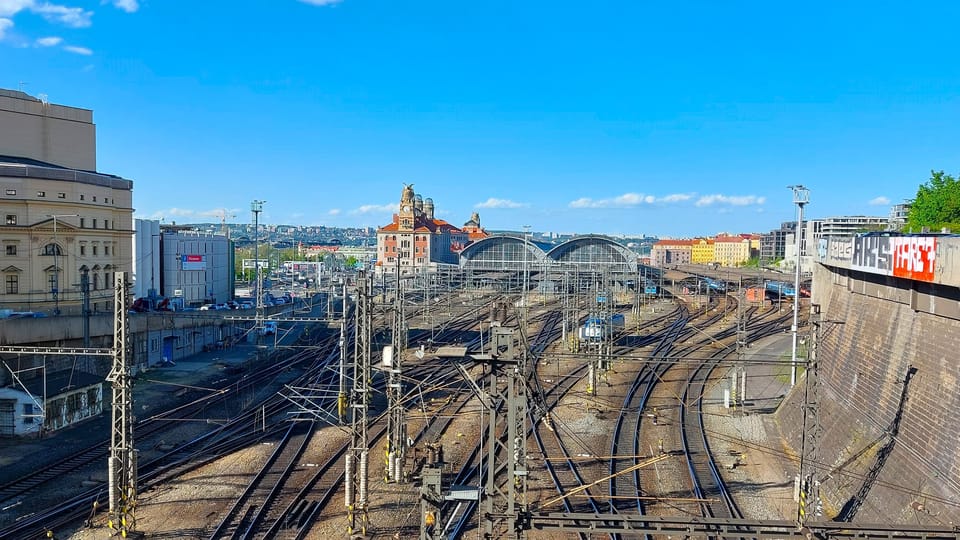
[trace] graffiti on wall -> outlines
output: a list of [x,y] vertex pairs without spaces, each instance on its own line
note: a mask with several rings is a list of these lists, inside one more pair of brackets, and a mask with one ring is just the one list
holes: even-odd
[[[864,236],[852,238],[852,252],[848,258],[851,268],[867,272],[929,282],[933,282],[936,257],[936,237]],[[843,250],[842,240],[832,238],[824,259],[831,262],[838,262]]]
[[893,275],[897,277],[930,282],[934,281],[934,273],[936,254],[936,237],[894,237],[893,242]]
[[820,240],[818,247],[818,252],[819,260],[831,263],[839,263],[846,265],[851,263],[853,251],[853,240],[850,238],[825,238]]

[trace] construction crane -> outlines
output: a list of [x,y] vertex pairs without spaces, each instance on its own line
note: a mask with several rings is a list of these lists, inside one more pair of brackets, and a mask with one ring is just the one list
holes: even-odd
[[220,217],[221,227],[221,231],[229,240],[229,230],[226,224],[227,218],[236,218],[236,214],[231,212],[224,208],[217,211],[217,212]]

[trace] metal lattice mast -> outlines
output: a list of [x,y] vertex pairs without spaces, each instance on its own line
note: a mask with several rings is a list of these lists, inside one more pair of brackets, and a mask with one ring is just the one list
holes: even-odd
[[746,383],[745,356],[745,350],[748,344],[747,323],[745,316],[744,303],[746,302],[741,276],[738,287],[736,326],[737,324],[736,335],[737,339],[736,344],[737,365],[733,371],[732,384],[732,399],[734,408],[744,414]]
[[369,452],[368,429],[368,409],[369,405],[371,376],[372,301],[370,280],[364,271],[359,271],[357,281],[357,299],[355,311],[355,333],[353,387],[350,398],[352,442],[350,452],[346,455],[345,472],[345,501],[348,512],[348,533],[365,535],[368,522],[368,460]]
[[[800,492],[798,511],[798,522],[802,525],[811,519],[816,520],[822,516],[822,502],[819,495],[820,477],[818,470],[821,462],[820,453],[820,443],[823,430],[820,420],[819,371],[817,350],[819,345],[821,324],[819,305],[811,305],[810,321],[812,330],[808,352],[808,358],[805,379],[805,394],[803,406],[803,438],[801,443]],[[795,299],[799,300],[799,290]]]
[[[494,327],[491,340],[491,370],[490,395],[491,412],[487,435],[487,457],[485,465],[486,474],[483,505],[484,537],[489,539],[496,538],[526,538],[528,518],[526,499],[527,478],[525,437],[527,416],[526,383],[523,368],[525,355],[517,356],[514,344],[514,330],[508,328]],[[497,472],[501,469],[504,464],[508,477],[498,482]],[[506,396],[502,392],[499,383],[506,381]],[[504,411],[506,415],[505,427],[503,421]]]
[[344,280],[342,291],[342,307],[340,323],[340,330],[339,347],[340,351],[339,368],[338,416],[342,425],[346,423],[348,415],[349,401],[346,380],[347,344],[346,333],[348,297],[346,280]]
[[114,292],[114,331],[113,366],[106,380],[112,383],[112,424],[111,449],[108,461],[109,485],[109,526],[125,537],[127,532],[135,530],[134,514],[137,492],[137,479],[136,452],[134,447],[133,430],[132,376],[129,359],[130,349],[128,340],[127,293],[126,273],[118,271],[115,275]]
[[407,344],[403,303],[403,285],[398,271],[397,278],[397,287],[394,307],[391,352],[384,357],[384,367],[388,372],[388,384],[387,391],[389,415],[388,420],[388,437],[386,456],[386,472],[385,477],[387,481],[398,482],[403,481],[403,463],[407,437],[405,411],[403,400],[402,367],[402,356]]

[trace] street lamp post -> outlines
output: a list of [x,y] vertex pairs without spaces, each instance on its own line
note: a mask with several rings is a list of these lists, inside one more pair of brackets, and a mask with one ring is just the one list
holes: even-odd
[[800,293],[801,254],[802,238],[803,207],[809,202],[809,190],[802,185],[787,186],[793,190],[793,201],[797,206],[797,224],[795,237],[796,241],[796,252],[794,294],[792,332],[791,365],[790,382],[791,388],[796,384],[797,374],[797,356],[799,313]]
[[261,286],[261,271],[259,259],[259,215],[262,211],[262,206],[267,201],[259,200],[254,200],[251,204],[251,210],[254,215],[254,233],[255,251],[254,255],[255,273],[255,282],[257,290],[257,309],[262,309],[262,294],[260,290]]
[[59,253],[60,249],[58,241],[57,228],[57,219],[64,217],[77,217],[79,214],[51,214],[46,216],[53,219],[53,236],[54,276],[54,281],[52,289],[52,293],[55,304],[54,315],[60,315],[59,302],[59,276],[60,272],[59,265]]

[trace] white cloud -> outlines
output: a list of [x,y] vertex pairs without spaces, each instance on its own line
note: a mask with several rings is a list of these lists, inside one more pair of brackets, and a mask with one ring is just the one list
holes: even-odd
[[765,197],[752,195],[740,196],[731,196],[719,194],[703,195],[696,201],[695,206],[699,207],[710,206],[716,204],[722,204],[736,206],[761,205],[765,203]]
[[363,214],[390,213],[396,212],[398,208],[397,203],[386,203],[388,204],[376,205],[364,205],[348,212],[353,215]]
[[46,37],[40,38],[36,40],[36,45],[42,47],[50,47],[58,45],[64,40],[60,37],[56,36]]
[[[91,26],[93,12],[79,7],[72,7],[34,0],[0,0],[0,38],[3,38],[3,31],[13,26],[12,17],[25,10],[40,15],[49,22],[57,23],[74,28],[83,28]],[[122,2],[128,2],[132,0],[118,0]]]
[[112,4],[116,7],[128,13],[136,12],[140,8],[138,0],[112,0]]
[[74,28],[84,28],[92,25],[92,20],[93,12],[82,8],[70,7],[45,2],[39,5],[31,1],[30,11],[39,14],[48,21],[55,22]]
[[14,15],[21,11],[34,5],[34,0],[0,0],[0,17],[9,17]]
[[508,199],[500,199],[492,197],[485,201],[474,205],[475,208],[502,209],[512,209],[528,207],[530,204],[516,202]]
[[341,214],[341,209],[337,208],[333,208],[328,211],[328,215],[333,216],[337,216]]
[[890,199],[884,196],[877,196],[869,201],[868,205],[877,206],[886,206],[890,205]]
[[694,196],[691,194],[671,194],[666,196],[661,199],[664,202],[672,203],[673,202],[681,202],[689,200]]
[[92,50],[88,48],[79,46],[72,46],[68,45],[63,47],[63,49],[69,52],[82,55],[88,56],[93,54]]
[[331,6],[339,3],[343,0],[299,0],[303,3],[318,6]]
[[682,202],[691,199],[693,195],[687,194],[672,194],[661,197],[636,193],[626,193],[616,197],[604,199],[595,199],[584,197],[570,202],[568,206],[572,208],[626,208],[633,207],[645,204],[650,205],[661,203],[673,203]]

